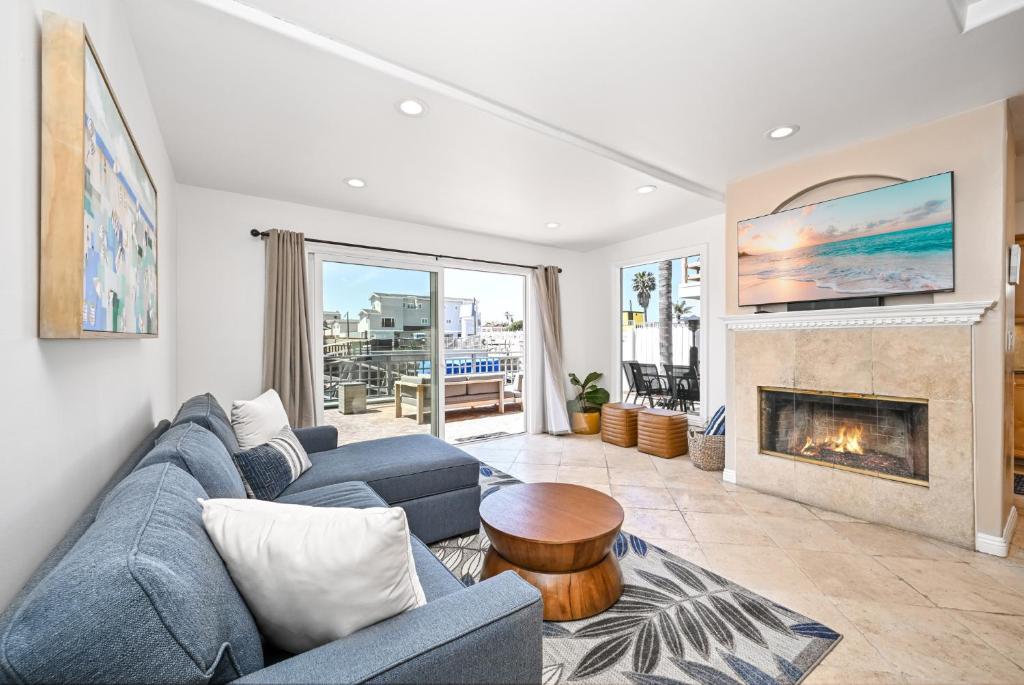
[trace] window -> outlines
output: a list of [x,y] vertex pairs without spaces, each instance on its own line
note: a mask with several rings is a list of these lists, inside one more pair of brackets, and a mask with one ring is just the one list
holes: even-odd
[[429,323],[429,318],[421,318],[421,324],[426,325],[430,324]]
[[395,321],[394,317],[382,317],[381,322],[381,328],[395,328]]
[[700,283],[701,255],[692,255],[687,257],[686,258],[686,267],[684,275],[684,279],[685,283]]

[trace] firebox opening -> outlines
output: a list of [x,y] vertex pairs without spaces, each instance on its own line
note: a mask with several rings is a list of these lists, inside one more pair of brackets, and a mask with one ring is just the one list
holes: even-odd
[[923,485],[928,483],[928,405],[926,400],[868,395],[759,387],[759,446],[762,453]]

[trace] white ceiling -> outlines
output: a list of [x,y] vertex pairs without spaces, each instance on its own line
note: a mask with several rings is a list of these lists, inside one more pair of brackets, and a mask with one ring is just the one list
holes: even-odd
[[[289,26],[273,16],[420,73],[413,86],[390,69],[363,65],[204,5],[226,0],[137,0],[127,3],[136,45],[179,182],[576,248],[589,248],[695,220],[721,211],[720,203],[651,176],[680,177],[721,192],[728,181],[807,155],[952,114],[1024,91],[1024,12],[1015,12],[964,33],[951,6],[941,0],[735,0],[724,2],[576,0],[483,3],[476,0],[246,0],[272,26]],[[414,120],[395,113],[394,102],[413,95],[430,106],[428,116]],[[528,128],[479,108],[479,95],[540,124]],[[802,131],[790,140],[768,141],[763,132],[777,123],[798,123]],[[347,176],[365,177],[370,186],[356,192],[342,183]],[[658,192],[640,197],[632,189],[653,181]],[[428,76],[450,89],[441,96]],[[574,145],[574,135],[599,147]],[[543,227],[550,220],[563,224],[555,231]]]

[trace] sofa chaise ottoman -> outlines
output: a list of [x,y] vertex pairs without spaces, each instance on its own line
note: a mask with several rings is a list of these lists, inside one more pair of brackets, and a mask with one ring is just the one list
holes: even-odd
[[311,468],[285,489],[281,496],[287,498],[338,482],[363,481],[390,505],[399,506],[406,511],[412,532],[427,544],[444,539],[477,531],[479,527],[480,488],[479,483],[479,461],[459,449],[429,435],[410,435],[349,444],[329,450],[310,453]]
[[[463,586],[415,535],[412,540],[413,557],[428,603],[297,656],[277,651],[267,644],[202,525],[199,497],[245,496],[228,451],[234,432],[223,430],[226,417],[210,396],[187,401],[173,423],[162,422],[141,444],[0,617],[0,682],[333,683],[353,682],[452,683],[520,683],[541,681],[542,606],[539,592],[510,572],[469,587]],[[360,461],[357,445],[344,447],[333,457],[365,465],[367,478],[402,507],[413,501],[409,518],[420,517],[420,529],[441,531],[446,508],[466,486],[439,493],[442,474],[422,478],[429,485],[417,489],[407,483],[413,459],[388,459],[386,455],[403,447],[402,441],[385,450],[377,446],[367,451],[385,462]],[[305,487],[297,487],[302,477],[277,501],[314,506],[388,507],[387,498],[363,480],[332,481],[349,473],[329,461],[333,449],[318,449]],[[431,457],[418,462],[428,471],[453,471],[464,480],[464,463],[428,440],[415,440]],[[298,430],[307,449],[330,446],[330,430]],[[445,466],[430,468],[436,458]]]

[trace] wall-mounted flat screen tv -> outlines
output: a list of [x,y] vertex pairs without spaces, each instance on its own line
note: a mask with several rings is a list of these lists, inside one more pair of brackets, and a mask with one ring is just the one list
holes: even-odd
[[741,306],[949,291],[954,290],[952,171],[738,222],[738,293]]

